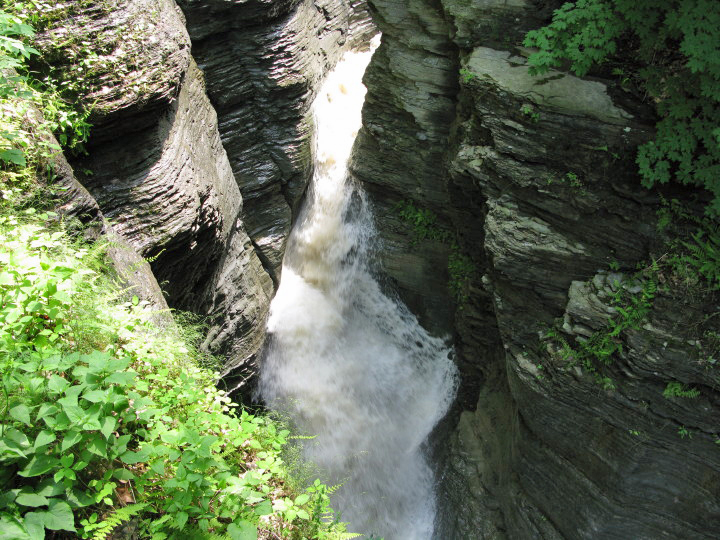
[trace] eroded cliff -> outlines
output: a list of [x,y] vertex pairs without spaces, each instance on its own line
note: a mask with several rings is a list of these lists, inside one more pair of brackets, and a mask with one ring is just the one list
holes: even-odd
[[[222,374],[233,389],[256,374],[255,358],[264,340],[265,324],[294,210],[310,178],[312,126],[309,107],[322,77],[347,48],[363,42],[374,32],[362,3],[266,2],[208,2],[161,0],[135,0],[116,7],[103,2],[95,6],[57,6],[53,22],[38,40],[45,58],[68,77],[81,77],[81,101],[92,110],[92,135],[85,154],[72,159],[73,170],[121,239],[149,261],[170,306],[208,317],[209,327],[205,348],[226,360]],[[71,73],[78,63],[89,67],[87,73]]]
[[[636,276],[636,266],[662,254],[662,242],[656,231],[659,195],[641,188],[635,172],[634,148],[650,136],[654,119],[640,99],[602,78],[580,79],[557,71],[540,78],[530,77],[520,42],[527,31],[544,24],[552,3],[510,1],[401,3],[378,0],[372,2],[384,41],[367,74],[368,98],[353,171],[368,187],[379,210],[378,225],[385,249],[382,261],[403,295],[431,328],[443,329],[445,313],[433,306],[448,305],[454,249],[473,264],[465,264],[454,327],[459,364],[463,372],[457,426],[447,440],[437,443],[449,451],[441,477],[441,510],[437,538],[712,538],[718,534],[720,472],[717,444],[718,397],[712,359],[714,299],[672,284],[672,277],[653,274],[651,287],[661,284],[641,323],[611,338],[614,357],[599,369],[562,345],[604,332],[617,311],[618,294],[641,294],[648,280]],[[457,246],[448,250],[448,234],[417,234],[417,221],[403,220],[396,203],[406,201],[436,214],[435,228],[452,228]],[[695,400],[662,394],[673,382],[701,390]]]

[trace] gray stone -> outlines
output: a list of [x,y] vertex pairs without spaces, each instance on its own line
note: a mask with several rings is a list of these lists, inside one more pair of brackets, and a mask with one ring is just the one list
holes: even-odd
[[369,19],[363,0],[340,2],[332,0],[252,1],[178,0],[187,18],[195,56],[207,78],[209,95],[218,113],[220,133],[234,174],[246,203],[243,212],[245,227],[268,273],[278,283],[287,237],[312,173],[312,121],[310,106],[323,76],[349,48],[364,46],[375,31]]

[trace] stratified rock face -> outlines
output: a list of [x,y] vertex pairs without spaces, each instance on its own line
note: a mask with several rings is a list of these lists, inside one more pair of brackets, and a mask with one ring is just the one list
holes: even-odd
[[[118,236],[118,247],[110,254],[122,262],[135,250],[151,261],[152,269],[171,306],[209,316],[210,330],[206,345],[213,352],[226,357],[226,372],[252,361],[263,340],[265,321],[272,292],[272,282],[254,251],[241,221],[242,199],[218,132],[216,114],[207,96],[203,76],[190,55],[190,42],[181,12],[172,0],[132,0],[114,8],[106,4],[70,10],[70,17],[59,26],[79,40],[91,40],[100,56],[95,59],[95,73],[87,78],[88,90],[84,99],[95,104],[92,117],[93,127],[88,156],[74,161],[75,170]],[[41,42],[51,46],[50,35]]]
[[331,0],[247,1],[203,0],[178,0],[184,10],[193,44],[193,53],[205,74],[210,98],[218,113],[220,132],[245,203],[243,218],[248,233],[267,270],[277,283],[288,234],[300,200],[312,173],[312,120],[309,109],[323,74],[333,66],[345,50],[366,43],[374,31],[362,0],[344,1]]
[[[374,32],[362,0],[350,2],[274,1],[182,1],[193,37],[193,49],[207,74],[200,71],[190,53],[191,44],[183,12],[173,0],[133,0],[117,5],[106,2],[90,5],[58,4],[57,11],[67,17],[39,40],[55,66],[86,57],[93,70],[83,78],[83,100],[93,108],[89,155],[73,162],[83,183],[122,240],[149,260],[171,306],[209,316],[210,328],[205,346],[228,359],[224,371],[233,386],[241,385],[254,373],[253,361],[264,340],[265,322],[294,212],[312,172],[311,155],[312,122],[308,111],[320,80],[345,49],[365,43]],[[63,32],[73,36],[69,50],[56,49]],[[92,43],[93,51],[85,50],[75,44]],[[220,113],[221,127],[209,94]],[[247,199],[244,210],[241,188]]]
[[[583,338],[603,329],[615,311],[611,299],[621,287],[634,292],[643,285],[629,278],[656,242],[657,195],[640,188],[634,166],[634,148],[650,136],[653,119],[646,117],[644,106],[598,79],[584,80],[556,71],[539,78],[530,77],[518,44],[527,30],[539,26],[557,3],[510,0],[411,2],[372,1],[383,42],[366,75],[369,92],[353,170],[375,196],[385,266],[411,305],[431,326],[442,328],[443,309],[430,307],[444,301],[447,250],[429,240],[413,246],[408,226],[392,215],[393,202],[408,199],[437,213],[442,223],[454,226],[460,250],[476,267],[466,284],[467,298],[455,315],[456,344],[463,378],[456,429],[448,436],[436,536],[443,539],[596,539],[717,538],[720,534],[720,456],[717,446],[720,412],[716,377],[696,336],[717,331],[715,300],[660,291],[640,329],[624,331],[617,339],[623,350],[602,371],[603,382],[571,362],[556,341],[542,338],[559,318],[563,339]],[[662,392],[671,381],[701,390],[698,398],[665,397]],[[429,79],[427,66],[433,66],[444,75]]]
[[411,242],[414,230],[398,218],[397,204],[404,201],[424,209],[430,209],[439,216],[439,225],[448,225],[448,197],[444,185],[445,169],[443,163],[449,140],[450,128],[455,116],[455,97],[458,89],[457,76],[458,63],[456,46],[449,40],[449,28],[437,3],[376,0],[371,3],[378,28],[383,34],[381,45],[375,53],[364,80],[368,90],[363,111],[363,128],[358,136],[351,165],[351,173],[364,183],[376,207],[375,215],[383,241],[383,267],[394,280],[403,298],[427,326],[447,332],[453,313],[446,284],[448,247],[441,242],[425,241],[418,250]]

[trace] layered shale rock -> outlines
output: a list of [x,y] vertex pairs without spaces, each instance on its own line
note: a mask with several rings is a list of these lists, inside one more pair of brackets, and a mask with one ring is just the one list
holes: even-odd
[[[80,6],[70,2],[57,4],[54,23],[37,41],[53,69],[63,71],[68,79],[77,78],[80,98],[92,111],[93,129],[87,155],[73,159],[74,170],[122,240],[147,259],[171,306],[208,316],[209,332],[205,345],[210,351],[226,358],[224,374],[231,387],[241,385],[256,372],[253,362],[263,342],[265,322],[293,216],[312,172],[311,157],[312,121],[308,110],[322,76],[348,48],[363,45],[374,31],[363,2],[209,1],[133,0],[116,7],[105,2]],[[193,38],[193,50],[205,73],[195,64],[184,14]],[[220,110],[220,130],[215,109]]]
[[[718,535],[720,481],[717,444],[719,402],[714,371],[717,299],[681,291],[662,272],[654,281],[666,279],[641,325],[615,336],[613,362],[590,369],[562,346],[607,330],[609,318],[617,316],[618,286],[632,296],[645,286],[630,276],[661,245],[655,230],[660,196],[641,188],[635,172],[634,148],[651,136],[654,120],[640,100],[608,81],[553,72],[537,78],[528,75],[524,50],[518,45],[527,30],[541,25],[556,3],[522,1],[456,1],[400,3],[380,0],[372,2],[384,42],[365,76],[369,92],[353,170],[375,196],[384,263],[412,307],[433,327],[442,329],[442,311],[430,308],[446,289],[448,249],[432,238],[413,243],[412,226],[391,215],[395,201],[408,199],[437,213],[440,226],[453,228],[458,249],[472,264],[455,318],[456,346],[464,381],[442,471],[437,537],[490,539],[569,538],[712,538]],[[666,393],[668,386],[700,391],[696,399]],[[430,79],[427,65],[439,75]]]
[[187,17],[194,55],[205,74],[210,98],[218,113],[220,134],[245,203],[243,218],[247,231],[267,271],[277,284],[287,237],[301,199],[312,173],[312,122],[310,107],[322,76],[334,65],[345,50],[364,45],[375,31],[370,22],[363,0],[343,1],[272,1],[178,0]]
[[[190,42],[181,12],[172,0],[133,0],[113,9],[102,3],[87,9],[69,9],[66,19],[57,24],[39,40],[49,49],[60,41],[57,33],[64,32],[72,36],[66,56],[87,56],[92,71],[80,74],[85,85],[83,98],[92,108],[93,129],[87,155],[73,160],[74,170],[120,238],[151,261],[153,271],[171,306],[209,316],[208,349],[226,357],[226,373],[250,362],[263,342],[265,320],[272,291],[272,281],[263,269],[240,219],[242,199],[218,132],[216,114],[207,97],[203,77],[190,54]],[[61,54],[55,65],[62,69]]]
[[452,310],[446,285],[448,248],[444,243],[427,239],[421,243],[421,251],[412,243],[414,231],[399,218],[398,204],[408,203],[438,215],[438,228],[448,224],[448,198],[443,179],[445,175],[443,161],[448,145],[451,125],[455,116],[455,96],[458,90],[457,77],[458,64],[456,47],[449,39],[449,27],[439,6],[428,2],[406,2],[379,0],[371,3],[375,20],[383,38],[363,79],[368,89],[363,112],[363,128],[358,136],[350,168],[353,175],[364,184],[376,208],[375,215],[383,241],[382,257],[384,269],[394,281],[403,298],[427,326],[448,331]]

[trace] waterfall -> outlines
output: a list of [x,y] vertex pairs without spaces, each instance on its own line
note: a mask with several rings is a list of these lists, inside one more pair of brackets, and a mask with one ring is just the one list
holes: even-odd
[[360,123],[365,89],[360,80],[373,52],[348,52],[326,79],[313,106],[316,123],[316,172],[298,222],[291,235],[283,266],[281,284],[272,305],[268,325],[269,340],[260,376],[260,393],[272,407],[286,412],[301,431],[317,437],[304,445],[305,457],[317,465],[332,483],[344,483],[334,496],[333,504],[354,531],[381,536],[388,540],[417,540],[431,538],[435,511],[433,476],[422,446],[431,430],[448,409],[456,389],[456,370],[445,342],[428,334],[404,305],[384,293],[369,269],[371,242],[374,236],[371,208],[363,190],[348,179],[347,164]]

